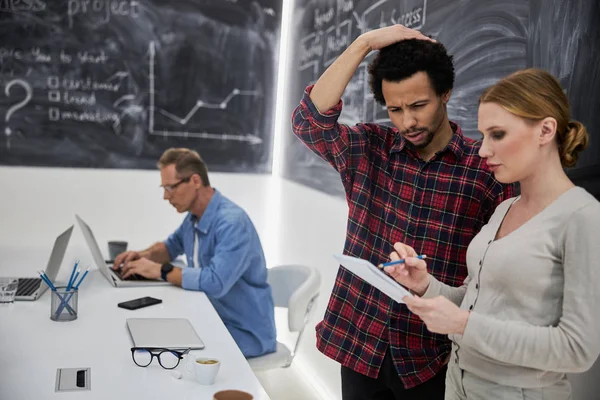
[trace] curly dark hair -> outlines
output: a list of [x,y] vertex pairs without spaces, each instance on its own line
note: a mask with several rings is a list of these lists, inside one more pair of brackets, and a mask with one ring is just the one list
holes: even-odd
[[406,39],[382,48],[368,67],[370,87],[376,101],[385,106],[385,101],[382,91],[382,80],[398,82],[410,77],[414,74],[421,71],[426,72],[437,95],[442,95],[452,89],[454,81],[454,69],[451,56],[447,54],[445,47],[440,43],[417,39]]

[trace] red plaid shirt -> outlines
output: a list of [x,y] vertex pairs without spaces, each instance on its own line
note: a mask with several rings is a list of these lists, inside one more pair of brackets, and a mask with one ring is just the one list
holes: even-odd
[[[479,143],[463,136],[460,127],[451,122],[454,134],[448,145],[427,162],[408,147],[397,129],[375,124],[360,124],[350,127],[337,122],[343,102],[321,115],[309,98],[310,85],[293,115],[293,129],[298,138],[340,173],[349,207],[349,217],[344,253],[371,261],[375,265],[388,260],[394,242],[403,242],[413,247],[418,254],[426,254],[429,272],[442,282],[454,286],[460,286],[467,276],[466,251],[469,243],[487,221],[499,203],[516,194],[515,185],[505,186],[496,181],[478,155]],[[407,389],[431,379],[444,365],[450,353],[451,344],[447,336],[429,332],[423,322],[402,304],[397,303],[341,266],[324,318],[316,327],[318,350],[345,366],[372,378],[377,378],[388,345],[400,378]]]

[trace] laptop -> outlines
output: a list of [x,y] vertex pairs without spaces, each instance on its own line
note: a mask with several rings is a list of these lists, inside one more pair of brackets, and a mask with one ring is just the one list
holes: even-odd
[[[73,228],[73,224],[68,229],[59,235],[56,239],[46,267],[45,272],[49,279],[54,283],[63,260],[71,235]],[[18,285],[14,300],[23,301],[34,301],[41,297],[48,287],[39,277],[35,278],[18,278]]]
[[133,347],[154,348],[164,348],[176,350],[190,349],[195,350],[203,349],[205,345],[188,319],[182,318],[128,318],[126,321],[127,327],[131,336]]
[[161,286],[170,285],[170,283],[160,280],[153,280],[138,276],[132,277],[132,279],[123,279],[120,275],[120,271],[116,271],[111,268],[112,264],[106,263],[95,238],[88,224],[84,222],[82,218],[76,215],[76,219],[80,228],[82,231],[86,242],[91,252],[93,260],[96,265],[104,277],[115,287],[130,287],[153,286]]

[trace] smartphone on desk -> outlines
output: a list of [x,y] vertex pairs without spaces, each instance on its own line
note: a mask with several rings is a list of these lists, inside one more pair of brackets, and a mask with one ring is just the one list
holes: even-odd
[[144,297],[124,302],[118,303],[118,307],[130,310],[134,310],[145,307],[157,304],[162,303],[162,300],[151,297]]

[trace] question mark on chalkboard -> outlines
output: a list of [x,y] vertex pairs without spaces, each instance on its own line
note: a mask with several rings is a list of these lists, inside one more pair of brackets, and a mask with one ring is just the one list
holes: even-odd
[[10,97],[10,92],[12,87],[15,85],[22,86],[26,93],[26,97],[24,99],[8,108],[5,118],[6,125],[5,130],[5,134],[8,140],[8,147],[10,147],[10,136],[12,135],[12,131],[8,125],[9,120],[14,113],[25,106],[31,100],[32,96],[32,89],[29,83],[21,79],[15,79],[8,82],[5,87],[5,95]]

